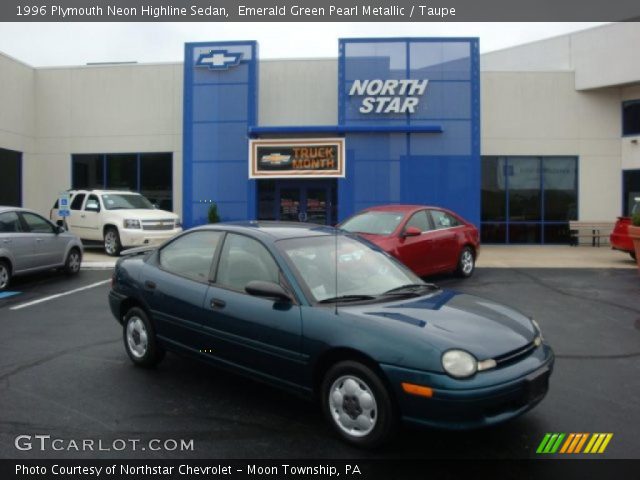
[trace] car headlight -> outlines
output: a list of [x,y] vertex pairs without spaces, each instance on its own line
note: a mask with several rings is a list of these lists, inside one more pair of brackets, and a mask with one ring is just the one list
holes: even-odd
[[140,229],[141,227],[140,220],[134,219],[125,219],[123,223],[124,227],[124,228],[131,229]]
[[465,378],[474,375],[478,368],[478,364],[476,358],[468,352],[462,350],[452,349],[454,350],[449,350],[442,355],[442,364],[444,371],[452,377],[461,378]]
[[536,346],[540,346],[544,340],[541,329],[537,321],[532,318],[531,317],[531,321],[536,331],[536,336],[534,339],[534,343]]

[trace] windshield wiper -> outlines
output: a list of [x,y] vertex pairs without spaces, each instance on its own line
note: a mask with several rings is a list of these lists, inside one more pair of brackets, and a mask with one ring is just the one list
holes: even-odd
[[332,303],[344,301],[372,300],[378,298],[372,295],[356,294],[352,295],[344,295],[333,297],[327,298],[319,301],[316,303]]
[[388,290],[381,295],[403,295],[409,293],[417,293],[417,290],[427,289],[432,291],[440,289],[435,284],[427,283],[417,283],[413,284],[407,284]]

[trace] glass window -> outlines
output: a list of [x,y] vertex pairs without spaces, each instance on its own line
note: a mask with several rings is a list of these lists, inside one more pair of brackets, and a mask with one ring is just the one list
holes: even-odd
[[160,265],[164,270],[199,281],[208,281],[212,262],[216,250],[222,236],[222,232],[210,231],[198,231],[183,236],[170,243],[160,251],[159,258]]
[[505,177],[506,169],[505,161],[499,157],[492,156],[482,158],[482,189],[481,193],[482,211],[482,221],[506,221],[506,181]]
[[574,158],[558,157],[558,158],[549,157],[543,159],[544,211],[544,220],[549,221],[568,221],[577,219],[577,160]]
[[445,212],[440,210],[430,210],[431,215],[436,229],[440,229],[451,228],[459,225],[457,219]]
[[276,220],[275,211],[275,189],[276,185],[275,181],[262,179],[258,181],[258,220]]
[[412,216],[407,223],[406,228],[410,227],[414,227],[419,229],[420,231],[425,232],[431,230],[431,226],[426,210],[422,210],[412,215]]
[[100,204],[97,195],[90,195],[87,200],[85,207],[85,210],[97,212],[101,211],[100,210]]
[[82,193],[77,193],[79,194],[76,194],[71,203],[70,209],[73,210],[81,210],[82,206],[83,203],[86,195]]
[[172,198],[172,153],[150,153],[140,155],[140,193],[147,198],[160,209],[170,211],[173,209]]
[[389,235],[394,232],[404,217],[404,213],[396,212],[371,211],[352,216],[339,227],[349,232],[382,235]]
[[7,212],[0,214],[0,233],[16,233],[21,231],[21,228],[18,216],[16,212]]
[[319,236],[278,241],[278,246],[287,257],[303,283],[315,301],[320,301],[347,295],[365,295],[375,297],[406,284],[423,283],[410,270],[381,251],[373,249],[359,240],[343,235],[333,236]]
[[640,170],[628,170],[623,172],[623,196],[624,200],[623,207],[623,213],[625,216],[629,216],[633,214],[634,209],[640,202]]
[[72,189],[95,189],[104,188],[104,156],[97,154],[74,154],[72,157]]
[[623,103],[623,135],[635,135],[640,134],[640,99],[638,100],[632,100]]
[[507,165],[506,171],[509,193],[509,221],[537,221],[541,220],[541,194],[540,159],[536,157],[511,157]]
[[133,209],[154,209],[153,205],[144,197],[138,194],[105,194],[101,196],[106,210]]
[[21,169],[22,153],[0,148],[0,205],[9,206],[21,206]]
[[256,280],[279,283],[279,269],[274,259],[265,247],[256,240],[242,235],[228,234],[224,243],[220,258],[217,274],[216,283],[231,289],[244,292],[245,286],[251,281]]
[[46,220],[38,215],[26,212],[22,213],[22,217],[27,226],[29,231],[33,233],[54,233],[53,226]]
[[137,155],[133,154],[112,154],[106,155],[107,165],[107,188],[118,190],[127,190],[136,191],[138,186],[137,171]]

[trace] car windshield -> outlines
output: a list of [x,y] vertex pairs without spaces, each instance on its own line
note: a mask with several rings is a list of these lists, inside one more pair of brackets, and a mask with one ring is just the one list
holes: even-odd
[[404,213],[393,212],[369,211],[353,216],[340,226],[343,230],[355,233],[360,233],[382,235],[390,235],[398,226],[404,217]]
[[327,301],[333,299],[372,300],[393,290],[397,292],[400,287],[432,287],[382,251],[375,249],[363,242],[347,235],[320,236],[277,241],[278,246],[288,259],[316,302]]
[[141,195],[135,194],[104,194],[102,197],[104,206],[107,210],[128,209],[154,209],[153,205],[146,198]]

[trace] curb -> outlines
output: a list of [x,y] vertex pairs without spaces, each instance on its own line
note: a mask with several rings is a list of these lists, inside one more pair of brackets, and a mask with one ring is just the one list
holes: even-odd
[[111,262],[83,262],[81,265],[81,269],[88,270],[98,270],[111,269],[115,267],[115,261]]

